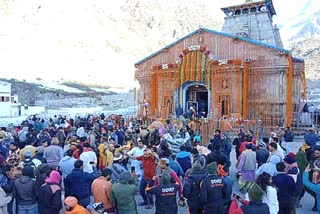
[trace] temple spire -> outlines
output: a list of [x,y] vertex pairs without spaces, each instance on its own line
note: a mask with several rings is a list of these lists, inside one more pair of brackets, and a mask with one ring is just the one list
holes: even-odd
[[280,35],[278,28],[273,26],[273,22],[272,18],[276,13],[273,5],[272,0],[260,0],[256,1],[250,0],[245,0],[244,4],[229,6],[220,9],[226,14],[225,21],[222,31],[231,34],[242,37],[248,38],[265,43],[271,45],[275,46],[282,47],[282,43]]

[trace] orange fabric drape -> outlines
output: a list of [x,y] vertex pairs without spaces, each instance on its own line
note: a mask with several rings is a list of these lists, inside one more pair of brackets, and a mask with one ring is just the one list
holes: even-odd
[[197,74],[196,81],[200,81],[200,76],[202,67],[201,64],[202,53],[203,52],[199,51],[197,53]]
[[293,86],[293,67],[292,56],[290,55],[288,55],[288,64],[289,66],[287,72],[287,84],[286,91],[287,96],[286,101],[287,99],[286,113],[287,117],[286,124],[288,127],[291,127],[292,117],[292,110]]

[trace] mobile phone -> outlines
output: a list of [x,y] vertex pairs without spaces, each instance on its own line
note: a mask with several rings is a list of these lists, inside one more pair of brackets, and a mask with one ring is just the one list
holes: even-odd
[[240,196],[234,193],[233,192],[233,197],[237,199],[238,200],[242,199],[241,198]]
[[132,174],[135,173],[135,166],[131,166],[131,172]]

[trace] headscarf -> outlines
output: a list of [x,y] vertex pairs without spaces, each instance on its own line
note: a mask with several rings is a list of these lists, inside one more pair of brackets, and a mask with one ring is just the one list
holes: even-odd
[[76,206],[78,203],[78,202],[77,198],[71,196],[67,197],[64,201],[64,203],[68,206],[72,207],[72,208]]
[[46,178],[45,182],[49,183],[58,184],[58,185],[60,184],[61,176],[59,173],[60,172],[58,172],[54,170],[54,171],[51,172],[48,178]]

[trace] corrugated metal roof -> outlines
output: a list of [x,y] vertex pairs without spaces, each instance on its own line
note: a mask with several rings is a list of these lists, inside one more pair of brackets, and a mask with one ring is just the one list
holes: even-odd
[[213,30],[204,28],[200,28],[196,30],[187,35],[168,45],[156,52],[135,63],[135,65],[139,65],[145,61],[153,57],[162,52],[163,52],[164,49],[167,49],[173,46],[191,36],[198,33],[201,29],[204,32],[212,33],[215,34],[232,38],[236,38],[243,41],[251,43],[257,45],[272,49],[279,50],[277,51],[282,51],[287,54],[290,54],[290,51],[285,49],[274,46],[255,40],[247,38],[241,37],[234,35],[226,33]]
[[303,63],[304,61],[304,59],[293,57],[292,56],[292,60],[295,62]]

